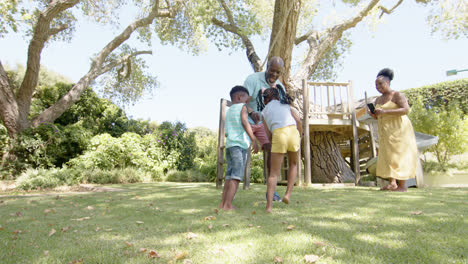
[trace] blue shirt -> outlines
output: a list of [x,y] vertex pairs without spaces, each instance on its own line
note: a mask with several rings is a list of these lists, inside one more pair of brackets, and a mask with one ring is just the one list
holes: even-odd
[[234,104],[227,110],[225,123],[226,127],[225,133],[227,137],[226,144],[226,148],[237,146],[247,150],[250,146],[251,140],[244,128],[242,124],[241,118],[241,114],[242,108],[246,105],[242,103],[237,103],[239,104]]
[[[270,88],[270,87],[265,78],[265,72],[258,72],[252,74],[248,76],[244,83],[244,87],[249,91],[249,96],[250,94],[251,98],[248,104],[249,108],[250,108],[254,111],[255,111],[259,113],[264,109],[258,109],[257,100],[258,94],[264,87],[265,89]],[[281,82],[277,79],[274,85],[279,84],[285,92],[285,89]],[[254,124],[253,120],[249,117],[249,123]],[[262,101],[263,103],[263,98],[260,98]],[[280,96],[281,98],[281,94],[280,92]]]

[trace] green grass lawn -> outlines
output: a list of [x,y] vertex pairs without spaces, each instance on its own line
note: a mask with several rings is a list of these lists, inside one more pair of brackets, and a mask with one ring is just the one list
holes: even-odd
[[[347,188],[294,188],[291,205],[275,202],[272,215],[264,213],[266,186],[255,184],[250,190],[239,190],[234,202],[239,210],[232,212],[216,211],[222,193],[213,184],[149,183],[145,184],[115,185],[107,186],[124,189],[118,192],[79,193],[29,196],[21,195],[0,197],[0,263],[88,263],[274,263],[275,257],[281,257],[284,263],[306,263],[305,255],[319,256],[318,263],[468,263],[468,188],[411,189],[406,193],[381,192],[374,188],[351,187]],[[149,258],[150,249],[158,253],[159,258]],[[286,187],[278,186],[278,193],[283,194]]]

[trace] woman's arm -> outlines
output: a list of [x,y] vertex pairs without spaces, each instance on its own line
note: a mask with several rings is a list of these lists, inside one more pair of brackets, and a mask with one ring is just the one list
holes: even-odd
[[405,96],[401,93],[397,91],[395,91],[392,97],[391,101],[398,105],[399,107],[400,108],[392,109],[376,109],[376,114],[379,115],[393,115],[400,116],[407,115],[409,111],[409,105],[407,100]]

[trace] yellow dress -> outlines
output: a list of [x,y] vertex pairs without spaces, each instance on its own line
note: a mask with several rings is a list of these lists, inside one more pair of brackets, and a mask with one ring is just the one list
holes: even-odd
[[[383,178],[393,178],[399,180],[406,180],[415,177],[417,165],[418,152],[416,142],[414,131],[410,120],[407,115],[400,116],[388,115],[383,115],[378,117],[379,147],[376,174],[377,176]],[[377,104],[376,108],[385,109],[383,110],[400,108],[399,106],[390,100],[383,105]]]

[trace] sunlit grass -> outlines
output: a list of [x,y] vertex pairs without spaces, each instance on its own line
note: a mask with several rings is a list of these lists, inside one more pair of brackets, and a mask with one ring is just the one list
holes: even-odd
[[[221,193],[213,184],[179,183],[149,183],[111,186],[125,191],[50,195],[45,196],[35,192],[32,196],[20,195],[0,197],[0,263],[68,263],[82,259],[84,263],[180,263],[189,258],[193,263],[272,263],[276,256],[282,257],[284,263],[304,263],[304,255],[316,255],[320,257],[318,263],[467,263],[468,241],[468,189],[459,188],[433,189],[411,189],[406,193],[381,192],[373,188],[335,188],[311,189],[299,187],[294,189],[291,204],[275,203],[272,215],[264,213],[265,201],[265,185],[255,185],[249,190],[240,189],[234,201],[237,211],[227,212],[217,210]],[[155,250],[161,258],[150,259],[147,254],[151,250]],[[286,187],[278,186],[278,193],[284,193]],[[141,247],[147,251],[140,252]]]

